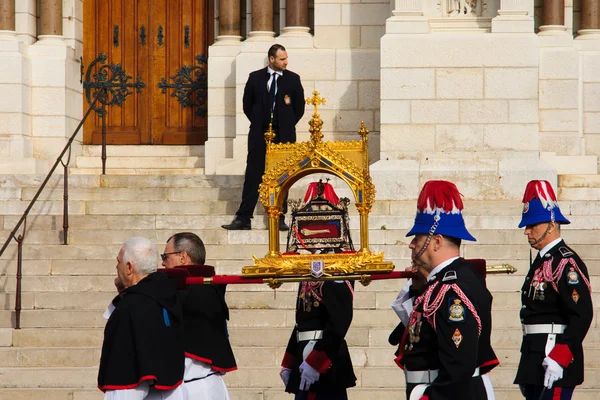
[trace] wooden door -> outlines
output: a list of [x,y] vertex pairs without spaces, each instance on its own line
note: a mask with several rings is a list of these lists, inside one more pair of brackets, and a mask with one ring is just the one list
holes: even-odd
[[[101,52],[107,56],[106,64],[120,64],[126,74],[133,78],[128,81],[135,82],[138,77],[145,85],[138,94],[133,88],[134,93],[127,97],[122,106],[109,107],[107,117],[107,144],[203,144],[207,139],[206,98],[206,64],[197,62],[207,55],[208,41],[208,0],[85,0],[84,5],[84,65],[85,69]],[[101,144],[101,119],[93,114],[84,125],[84,144]],[[200,88],[189,97],[183,96],[179,99],[171,95],[178,92],[177,84],[182,84],[178,91],[185,94],[192,82]],[[88,100],[84,99],[84,112],[88,107]]]

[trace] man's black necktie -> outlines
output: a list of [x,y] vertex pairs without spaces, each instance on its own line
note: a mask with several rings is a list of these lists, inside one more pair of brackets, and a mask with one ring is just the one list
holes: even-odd
[[277,80],[276,71],[271,74],[272,81],[271,79],[270,92],[269,90],[270,95],[271,113],[273,113],[275,106],[275,102],[276,88]]

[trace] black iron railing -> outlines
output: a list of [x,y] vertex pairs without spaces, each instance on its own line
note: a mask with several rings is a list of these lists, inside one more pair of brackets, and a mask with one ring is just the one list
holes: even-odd
[[[63,168],[63,185],[64,189],[63,200],[63,245],[68,245],[69,215],[68,203],[69,195],[68,169],[71,158],[72,144],[91,112],[95,111],[101,118],[102,140],[102,174],[105,174],[107,154],[106,149],[106,126],[107,106],[122,105],[126,97],[134,93],[133,88],[139,93],[145,85],[138,76],[135,82],[128,81],[133,77],[127,75],[119,64],[97,65],[106,63],[107,56],[100,54],[89,66],[83,82],[84,93],[90,106],[46,176],[44,180],[0,250],[0,258],[13,240],[17,243],[17,263],[15,305],[15,329],[20,329],[22,290],[22,269],[23,245],[26,235],[26,221],[29,214],[54,173],[60,164]],[[16,234],[22,226],[22,233]]]

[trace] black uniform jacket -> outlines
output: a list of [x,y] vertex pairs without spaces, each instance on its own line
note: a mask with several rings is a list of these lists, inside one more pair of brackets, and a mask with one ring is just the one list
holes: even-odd
[[[181,302],[184,320],[185,354],[189,357],[211,364],[213,370],[223,372],[230,372],[237,369],[235,358],[229,340],[227,329],[227,321],[229,317],[229,310],[225,300],[226,285],[192,285],[187,288],[178,291],[178,296]],[[214,276],[214,267],[205,265],[175,267],[188,270],[191,276]]]
[[411,371],[439,369],[439,374],[425,392],[431,400],[451,399],[462,400],[480,400],[479,393],[481,384],[471,378],[478,366],[482,374],[487,372],[499,364],[490,343],[491,327],[491,310],[492,296],[485,286],[484,278],[476,273],[473,266],[460,257],[435,276],[418,295],[425,296],[428,290],[434,285],[428,304],[432,304],[445,285],[454,285],[440,299],[439,306],[429,321],[424,312],[424,302],[417,305],[413,311],[407,331],[401,323],[390,336],[390,343],[397,344],[401,340],[396,361],[401,368]]
[[286,69],[277,80],[277,89],[273,121],[271,119],[271,112],[270,97],[267,87],[268,82],[271,78],[266,67],[250,73],[245,87],[243,97],[243,110],[250,122],[250,128],[248,140],[248,149],[252,150],[257,146],[264,149],[265,145],[264,133],[271,122],[276,130],[275,142],[285,143],[296,141],[296,131],[295,126],[304,114],[305,106],[304,92],[299,75]]
[[[555,382],[554,387],[573,387],[584,382],[584,358],[582,344],[593,318],[593,309],[590,291],[585,281],[589,281],[589,275],[586,266],[576,253],[562,241],[547,252],[542,259],[538,255],[531,266],[521,290],[522,306],[520,315],[522,324],[563,324],[567,326],[565,332],[556,336],[556,345],[548,355],[564,367],[563,378]],[[545,351],[548,334],[532,334],[524,336],[521,348],[521,357],[515,383],[543,386],[545,371],[541,363],[546,356]],[[535,272],[549,259],[552,263],[552,271],[556,272],[559,265],[567,259],[563,273],[553,282],[557,285],[558,292],[553,289],[552,282],[545,282],[543,297],[536,295],[534,285],[538,287],[539,283],[534,283]],[[576,264],[578,269],[574,267],[572,263]]]
[[184,371],[183,324],[181,307],[177,298],[176,283],[163,274],[156,272],[147,276],[135,285],[124,290],[113,302],[116,307],[106,324],[98,377],[98,387],[103,391],[135,388],[143,381],[151,381],[157,390],[172,390],[182,383]]
[[313,349],[306,358],[306,362],[321,373],[318,381],[310,387],[310,392],[323,393],[337,393],[341,390],[354,386],[356,381],[348,348],[344,338],[351,324],[353,313],[353,293],[345,281],[325,281],[322,286],[322,302],[317,306],[312,305],[309,311],[304,307],[300,289],[296,310],[296,326],[293,330],[287,346],[282,366],[291,369],[290,379],[286,388],[287,393],[299,393],[300,374],[299,367],[303,360],[303,351],[308,342],[304,341],[299,343],[297,339],[297,332],[302,332],[318,330],[323,330],[323,338],[317,341]]

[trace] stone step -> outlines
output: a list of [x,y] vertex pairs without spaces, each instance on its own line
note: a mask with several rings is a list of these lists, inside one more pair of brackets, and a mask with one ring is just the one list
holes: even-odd
[[[103,400],[103,393],[96,389],[79,389],[69,388],[65,389],[3,389],[0,393],[0,400]],[[283,388],[257,388],[253,389],[229,388],[229,393],[232,400],[289,400],[291,395],[283,392]],[[391,400],[401,398],[404,394],[404,388],[381,389],[377,388],[350,388],[348,392],[349,400]],[[495,388],[495,399],[500,400],[522,400],[523,398],[516,386],[512,388]],[[582,389],[578,387],[573,396],[572,400],[596,400],[600,394],[600,390],[594,389]]]
[[[177,157],[192,156],[203,157],[205,154],[205,146],[199,145],[185,145],[179,146],[175,145],[171,146],[163,145],[141,146],[128,146],[106,145],[106,153],[108,157],[162,157],[160,156]],[[98,145],[84,145],[82,151],[83,156],[101,157],[102,152],[102,146]]]
[[[96,387],[97,367],[57,367],[55,368],[0,368],[1,387],[6,388],[91,388]],[[255,367],[241,368],[234,372],[225,375],[224,380],[229,388],[278,388],[282,389],[282,385],[279,375],[280,367]],[[355,368],[358,388],[381,389],[385,388],[400,389],[404,387],[404,376],[401,370],[396,366],[382,367]],[[489,375],[496,388],[515,388],[512,383],[515,373],[515,368],[509,367],[498,367]],[[600,368],[586,368],[586,381],[579,387],[583,389],[600,389]]]
[[[105,326],[105,321],[102,316],[102,312],[98,310],[89,311],[77,310],[23,310],[21,314],[21,327],[26,328],[58,328],[71,326],[81,328],[96,328]],[[248,327],[293,327],[295,323],[295,314],[293,309],[233,309],[230,313],[229,327]],[[354,309],[352,326],[359,328],[375,327],[393,329],[398,323],[398,317],[388,309],[373,310],[367,309]],[[517,329],[521,327],[517,312],[512,310],[495,310],[493,314],[494,326]],[[0,327],[11,327],[11,320],[12,312],[7,310],[0,310],[0,315],[2,319]],[[597,328],[597,309],[595,313],[591,329]]]
[[[112,156],[107,158],[106,162],[107,168],[112,170],[119,169],[146,169],[150,170],[159,169],[196,169],[204,167],[204,157],[194,156]],[[77,156],[75,166],[76,169],[80,169],[101,168],[102,164],[100,156]]]
[[[97,347],[70,347],[28,348],[8,347],[0,348],[0,368],[15,367],[19,368],[30,367],[94,367],[98,365],[101,351],[101,341]],[[262,347],[233,347],[238,367],[278,367],[285,352],[285,345],[277,347],[272,346]],[[350,347],[350,353],[354,368],[383,367],[394,367],[394,357],[395,348],[389,345],[384,347]],[[512,348],[503,348],[495,346],[495,352],[500,362],[503,367],[517,367],[521,356],[518,345]],[[586,359],[586,368],[600,368],[600,349],[586,345],[585,349]]]
[[[103,327],[97,328],[88,328],[74,327],[72,328],[24,328],[20,330],[10,330],[3,333],[12,335],[10,339],[4,340],[10,345],[23,348],[48,347],[97,347],[101,346],[103,335]],[[228,329],[232,346],[236,348],[244,348],[285,347],[291,334],[291,329],[287,327],[270,327],[266,329],[262,327],[236,327],[229,325]],[[345,337],[350,347],[381,348],[392,349],[388,342],[388,337],[392,330],[388,327],[359,327],[353,324]],[[519,349],[521,344],[522,332],[520,327],[507,328],[495,322],[492,337],[494,347],[498,349]],[[600,348],[600,329],[591,329],[587,334],[584,344],[585,348],[596,349]],[[586,357],[587,362],[593,361]]]
[[[110,161],[107,160],[106,175],[129,175],[127,176],[136,175],[204,175],[204,168],[141,168],[110,168]],[[73,167],[69,169],[69,175],[98,175],[102,174],[102,168],[77,168]]]
[[[57,279],[37,280],[33,284],[25,279],[22,284],[24,289],[21,300],[21,306],[23,310],[70,310],[91,311],[95,310],[103,312],[116,293],[112,283],[113,276],[102,277],[103,283],[96,286],[97,278],[89,279],[70,280],[55,288],[49,285]],[[250,291],[242,287],[238,290],[228,290],[226,297],[229,308],[242,310],[247,309],[262,309],[283,310],[294,309],[297,294],[295,285],[289,285],[273,294],[272,290]],[[398,291],[367,291],[358,285],[355,289],[354,310],[391,310],[390,305],[397,295]],[[493,292],[494,299],[493,306],[494,311],[504,310],[514,312],[516,316],[521,307],[521,299],[518,291],[514,290],[510,292]],[[0,300],[0,309],[9,310],[14,309],[15,299],[14,289],[7,285],[6,290]],[[600,294],[593,292],[592,297],[594,304],[600,304]],[[67,289],[71,286],[76,286],[71,290]],[[31,287],[38,284],[40,287]]]

